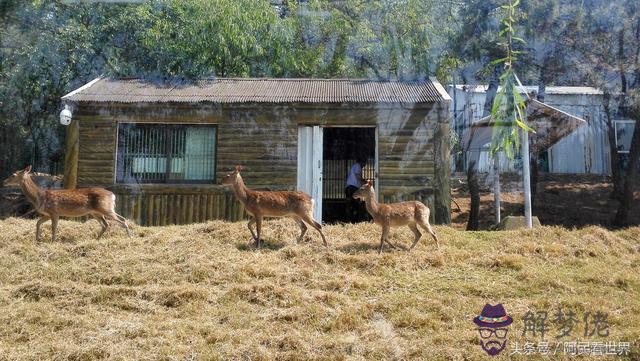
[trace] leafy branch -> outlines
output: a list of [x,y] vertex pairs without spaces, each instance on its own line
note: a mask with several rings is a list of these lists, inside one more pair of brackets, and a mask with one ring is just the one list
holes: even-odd
[[505,48],[506,56],[492,61],[490,65],[504,64],[504,70],[500,77],[500,87],[492,104],[490,123],[493,128],[492,141],[489,149],[491,157],[503,150],[509,159],[513,159],[520,146],[519,129],[530,132],[535,131],[526,124],[526,102],[520,92],[524,89],[515,72],[513,65],[521,51],[512,49],[514,42],[526,43],[523,39],[517,36],[515,31],[516,13],[520,0],[509,0],[508,4],[502,5],[501,9],[506,13],[501,22],[502,28],[498,35],[504,40],[498,44]]

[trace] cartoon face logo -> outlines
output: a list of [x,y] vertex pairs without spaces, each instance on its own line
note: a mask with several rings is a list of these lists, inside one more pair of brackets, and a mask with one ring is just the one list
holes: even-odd
[[511,317],[507,315],[505,310],[502,304],[498,304],[494,306],[489,304],[485,304],[480,315],[474,318],[473,322],[477,325],[480,336],[481,345],[483,349],[488,355],[493,356],[498,355],[506,346],[508,330],[507,327],[514,321]]

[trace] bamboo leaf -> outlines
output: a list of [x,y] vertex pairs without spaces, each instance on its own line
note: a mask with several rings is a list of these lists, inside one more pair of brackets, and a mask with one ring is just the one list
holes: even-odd
[[509,60],[509,57],[505,57],[503,58],[497,59],[490,62],[490,65],[494,65],[505,62],[505,61]]

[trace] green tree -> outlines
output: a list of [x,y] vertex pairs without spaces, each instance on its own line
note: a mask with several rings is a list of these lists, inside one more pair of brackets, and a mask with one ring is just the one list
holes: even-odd
[[[633,1],[621,1],[612,3],[588,3],[578,10],[583,24],[572,45],[581,62],[577,69],[583,77],[605,91],[605,109],[607,113],[611,159],[614,187],[614,196],[620,203],[613,222],[616,226],[628,226],[629,211],[634,203],[634,190],[640,183],[639,177],[640,159],[640,99],[640,5]],[[615,144],[613,118],[635,120],[636,124],[628,156],[625,162],[618,154]]]
[[439,2],[433,1],[406,0],[402,1],[377,0],[373,1],[349,0],[339,2],[315,0],[304,6],[300,6],[298,16],[302,25],[302,35],[305,39],[305,46],[319,50],[318,71],[314,76],[329,77],[360,77],[384,79],[414,79],[428,76],[434,72],[437,56],[433,51],[433,43],[442,37],[444,32],[432,19],[437,14],[445,10]]
[[492,157],[497,153],[503,151],[509,159],[513,159],[519,147],[520,130],[528,132],[534,131],[526,123],[526,104],[522,94],[522,85],[515,71],[514,64],[520,51],[514,49],[514,42],[526,43],[523,39],[517,36],[515,28],[517,8],[520,0],[509,0],[507,4],[500,7],[505,13],[502,22],[502,28],[499,33],[501,40],[499,44],[504,47],[505,57],[494,60],[491,64],[501,64],[505,67],[500,77],[500,87],[491,106],[491,124],[493,128],[493,137],[489,152]]

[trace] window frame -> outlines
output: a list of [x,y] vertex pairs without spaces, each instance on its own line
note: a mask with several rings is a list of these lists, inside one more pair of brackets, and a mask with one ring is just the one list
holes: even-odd
[[635,128],[636,121],[635,120],[625,119],[617,119],[619,120],[614,120],[614,132],[616,149],[618,154],[629,154],[631,150],[619,150],[618,147],[619,143],[618,136],[618,124],[622,123],[625,124],[634,124],[633,131]]
[[[116,133],[114,175],[114,185],[130,185],[134,184],[145,185],[213,185],[217,184],[217,172],[218,150],[219,124],[215,123],[183,122],[174,123],[166,122],[147,122],[125,121],[117,121],[115,129]],[[120,142],[120,126],[154,126],[177,127],[213,127],[215,130],[213,165],[213,178],[210,180],[166,180],[165,182],[151,181],[141,181],[134,177],[135,182],[119,181],[119,170],[118,166],[122,153],[119,148]]]

